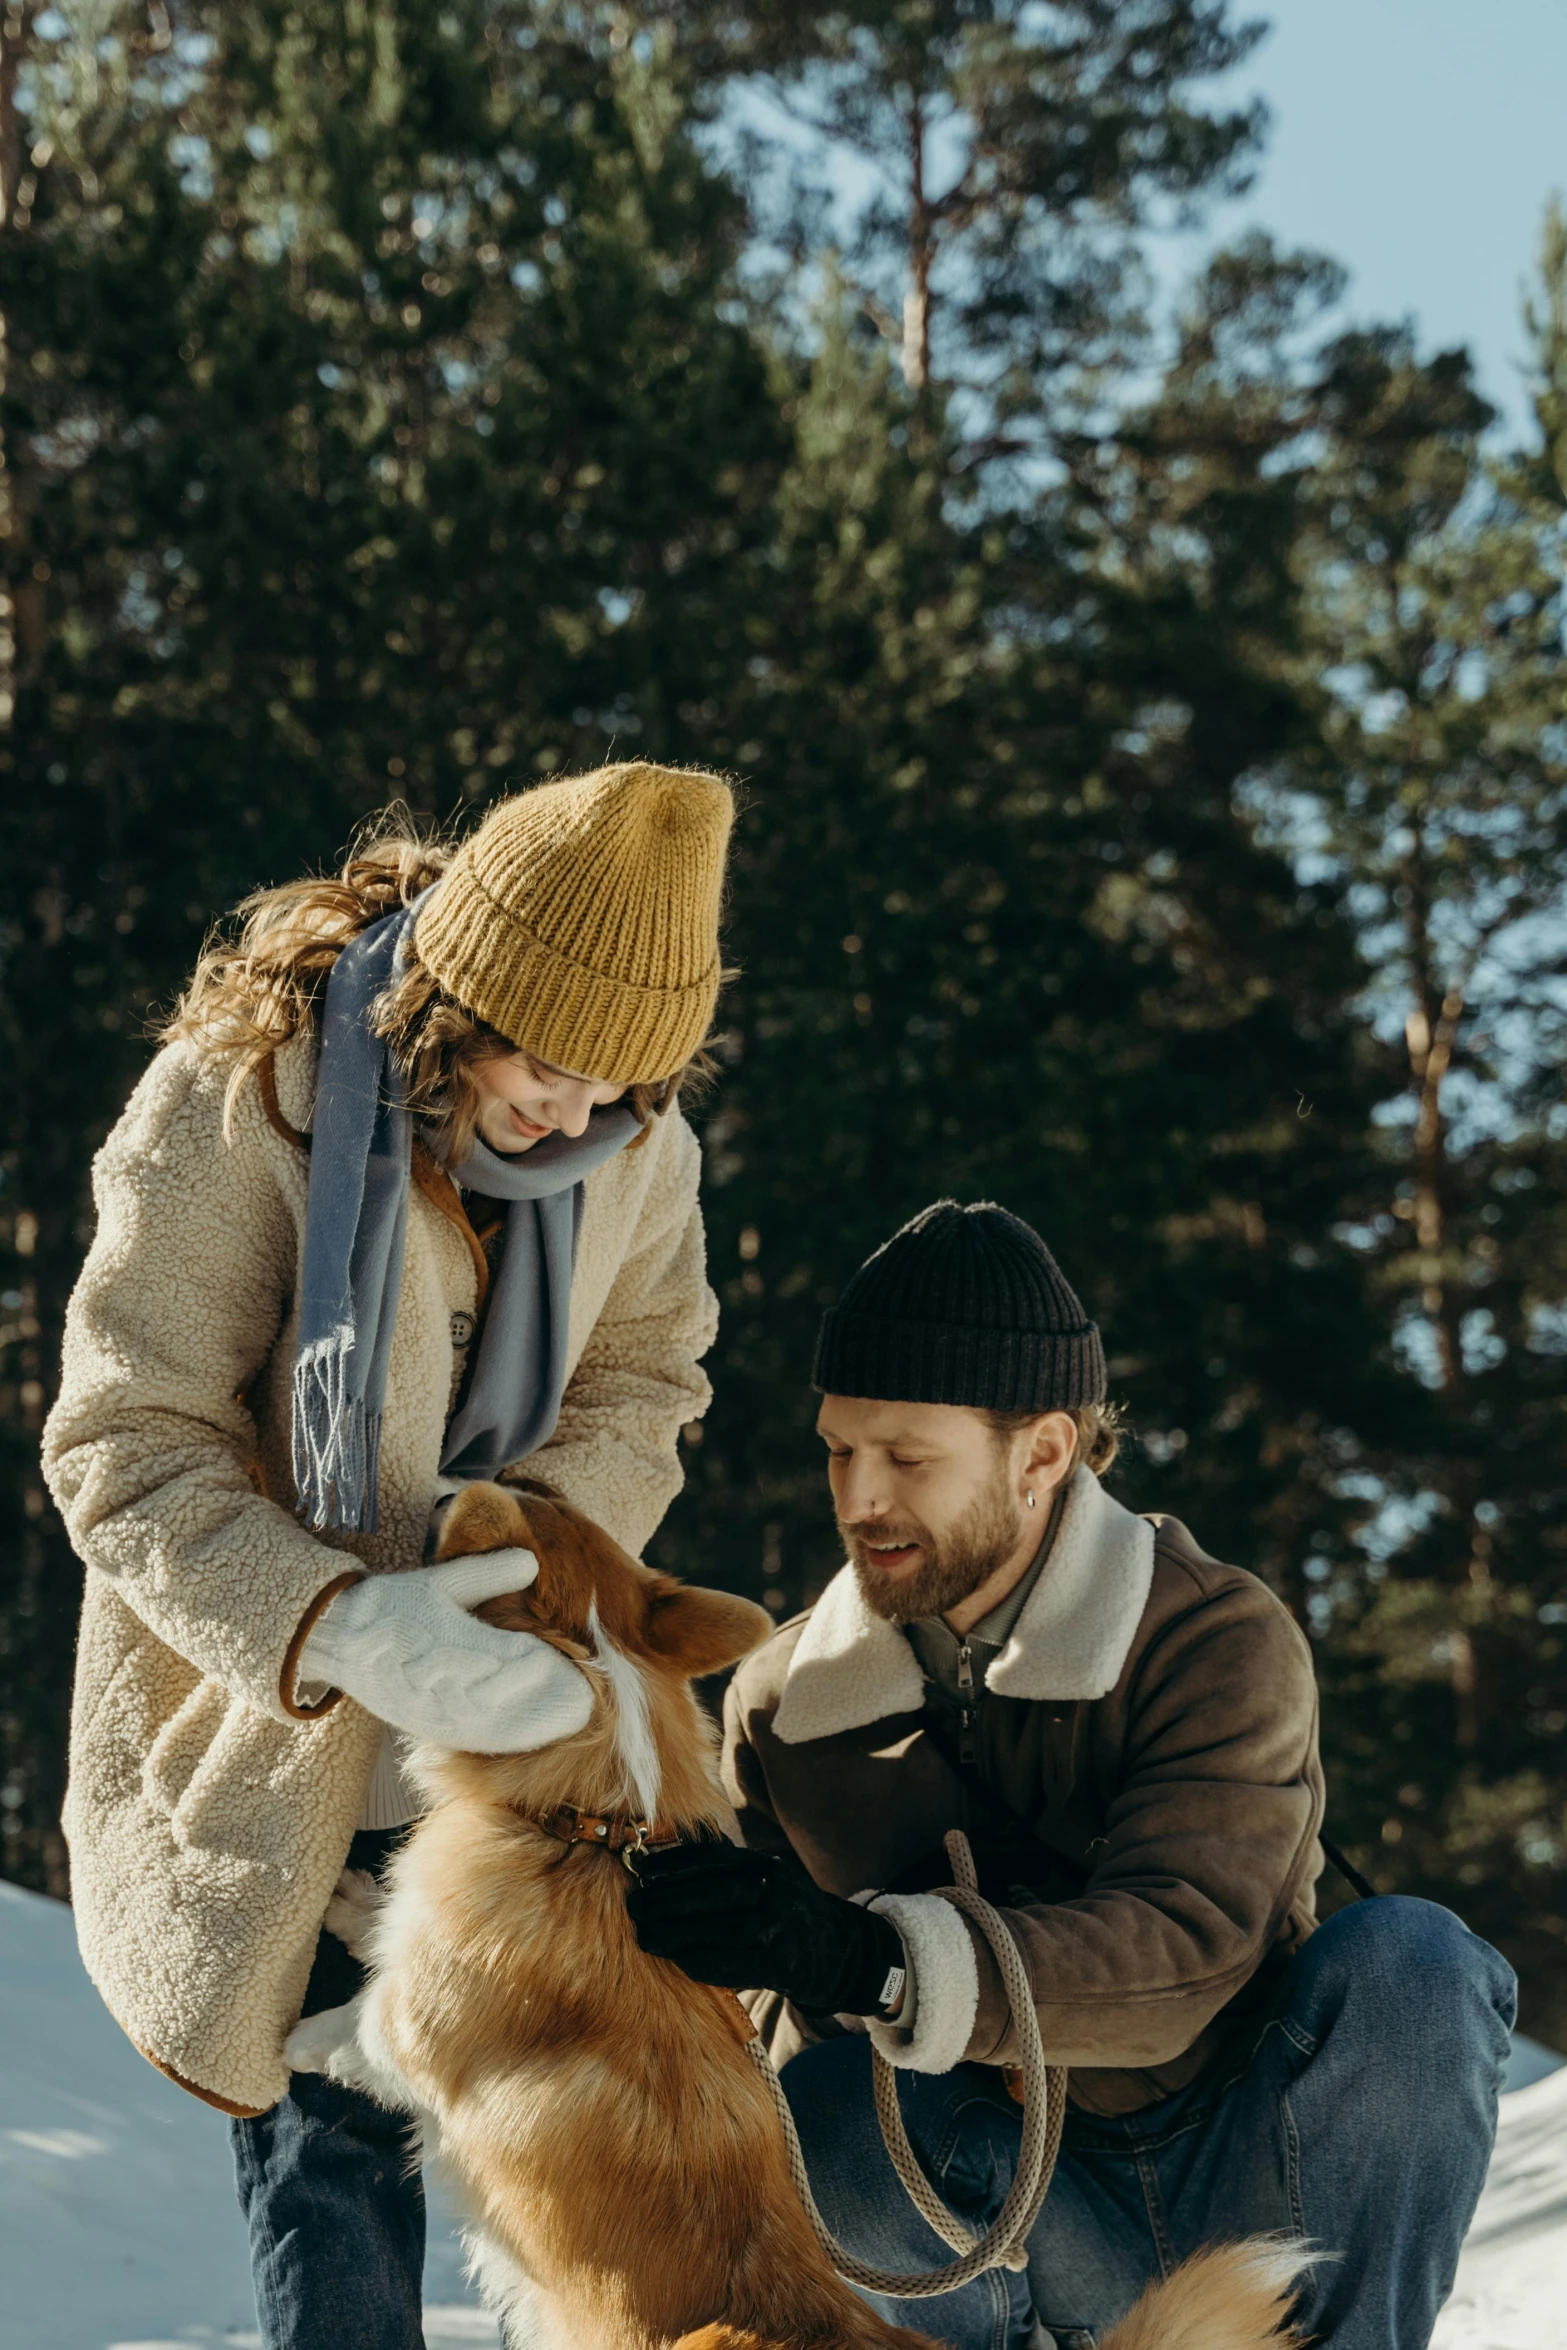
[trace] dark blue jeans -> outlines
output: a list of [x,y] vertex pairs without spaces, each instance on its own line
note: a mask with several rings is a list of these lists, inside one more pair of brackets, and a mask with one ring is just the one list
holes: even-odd
[[[998,2271],[940,2299],[875,2303],[891,2319],[964,2350],[1023,2350],[1039,2321],[1065,2350],[1084,2350],[1154,2279],[1202,2245],[1275,2229],[1306,2238],[1330,2256],[1307,2279],[1297,2308],[1316,2350],[1425,2350],[1486,2173],[1516,1996],[1509,1966],[1446,1910],[1418,1900],[1382,1896],[1341,1912],[1324,1924],[1290,1963],[1281,2005],[1242,2065],[1119,2121],[1070,2113],[1057,2172],[1032,2237],[1027,2274]],[[783,2072],[817,2199],[834,2233],[860,2258],[896,2272],[934,2268],[953,2256],[917,2215],[886,2157],[872,2102],[867,2043],[844,2038],[803,2051]],[[1020,2143],[1020,2114],[990,2069],[964,2065],[944,2076],[901,2075],[900,2095],[912,2142],[952,2210],[979,2228],[1002,2204]]]
[[[248,2223],[259,2327],[265,2350],[423,2350],[422,2277],[425,2241],[425,2198],[408,2120],[318,2075],[294,2074],[288,2096],[260,2118],[231,2122],[239,2199]],[[302,2010],[306,2016],[345,2003],[361,1989],[365,1973],[335,1936],[322,1931]],[[354,1837],[347,1865],[379,1874],[405,1831],[362,1831]]]

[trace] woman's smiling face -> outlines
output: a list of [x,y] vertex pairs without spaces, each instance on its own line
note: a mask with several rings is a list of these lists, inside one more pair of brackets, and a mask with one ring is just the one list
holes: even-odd
[[498,1054],[472,1068],[471,1076],[481,1099],[477,1125],[481,1139],[495,1152],[505,1155],[522,1154],[557,1131],[575,1139],[585,1131],[592,1110],[619,1101],[629,1089],[624,1084],[590,1078],[557,1068],[522,1050]]

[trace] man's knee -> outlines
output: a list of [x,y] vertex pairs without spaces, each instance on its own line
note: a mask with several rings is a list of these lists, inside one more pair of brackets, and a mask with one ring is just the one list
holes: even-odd
[[1289,2011],[1318,2040],[1347,2020],[1385,2052],[1428,2050],[1439,2065],[1464,2054],[1485,2064],[1503,2062],[1516,2007],[1516,1981],[1506,1961],[1443,1906],[1410,1897],[1379,1896],[1345,1908],[1323,1924],[1297,1955]]

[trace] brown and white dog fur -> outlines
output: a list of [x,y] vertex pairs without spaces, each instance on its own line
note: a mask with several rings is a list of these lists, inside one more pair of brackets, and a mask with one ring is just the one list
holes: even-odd
[[[640,1951],[624,1909],[630,1877],[612,1852],[559,1842],[536,1823],[556,1806],[650,1817],[684,1832],[733,1830],[715,1772],[715,1738],[690,1684],[747,1654],[772,1628],[760,1607],[647,1570],[548,1488],[469,1485],[447,1511],[441,1556],[523,1545],[539,1559],[537,1582],[480,1609],[487,1622],[547,1638],[587,1669],[597,1696],[584,1730],[540,1752],[497,1757],[423,1749],[415,1765],[431,1807],[394,1860],[383,1889],[345,1876],[326,1923],[368,1962],[368,1984],[352,2004],[303,2020],[287,2043],[293,2069],[323,2072],[417,2118],[464,2203],[482,2289],[515,2340],[566,2350],[927,2350],[931,2338],[888,2325],[838,2278],[818,2246],[790,2178],[782,2133],[762,2081],[743,2048],[751,2030],[737,2000]],[[1263,2241],[1204,2254],[1148,2293],[1101,2345],[1110,2350],[1287,2350],[1287,2292],[1301,2261],[1289,2248]]]

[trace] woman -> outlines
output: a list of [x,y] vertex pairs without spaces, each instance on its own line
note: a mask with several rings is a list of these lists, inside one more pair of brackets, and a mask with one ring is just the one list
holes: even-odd
[[526,1556],[426,1566],[442,1492],[463,1476],[543,1475],[636,1553],[679,1488],[678,1433],[709,1401],[699,1363],[717,1323],[704,1272],[697,1143],[675,1107],[682,1078],[699,1059],[719,988],[718,916],[733,803],[717,777],[625,762],[504,801],[455,856],[408,838],[373,841],[332,881],[303,881],[249,900],[237,944],[211,947],[95,1170],[99,1230],[68,1313],[61,1393],[45,1434],[45,1471],[87,1571],[66,1813],[79,1941],[92,1976],[124,2030],[162,2071],[230,2115],[267,2350],[419,2350],[423,2206],[399,2124],[356,2095],[286,2070],[281,2049],[295,2018],[353,1995],[353,1962],[320,1922],[342,1866],[381,1866],[414,1808],[399,1771],[399,1735],[500,1752],[531,1748],[580,1725],[589,1701],[578,1668],[532,1638],[490,1630],[465,1611],[532,1572]]

